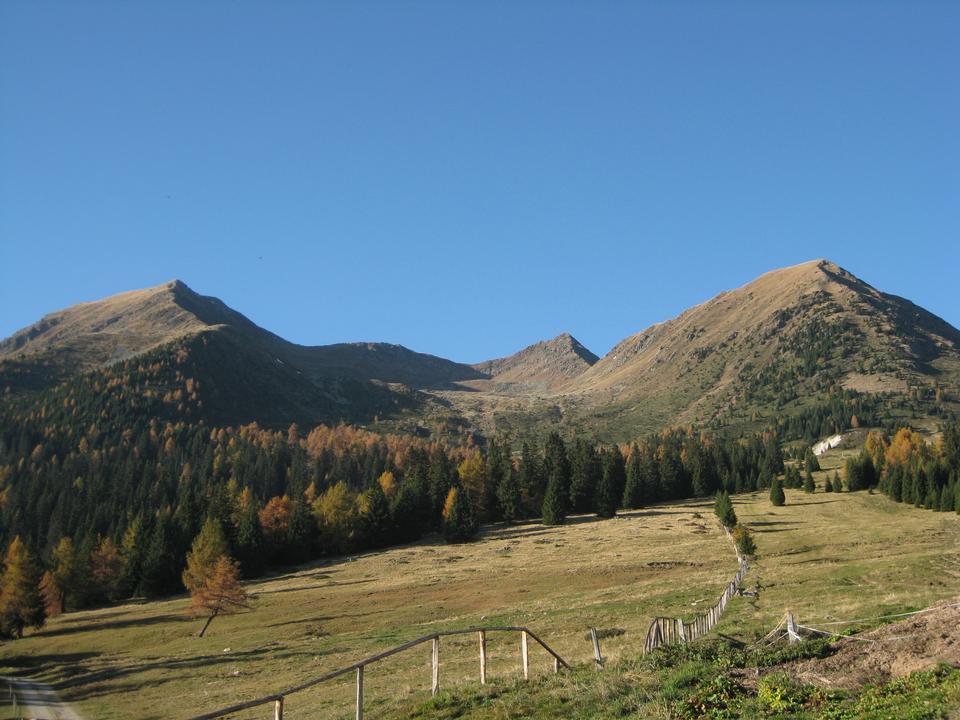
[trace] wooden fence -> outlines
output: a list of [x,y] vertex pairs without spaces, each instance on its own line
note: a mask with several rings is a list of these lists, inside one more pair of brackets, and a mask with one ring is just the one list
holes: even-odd
[[[734,544],[740,566],[733,579],[726,587],[716,604],[707,610],[707,612],[693,619],[690,623],[686,623],[680,618],[656,617],[649,626],[644,645],[644,655],[661,646],[694,641],[707,634],[716,626],[729,602],[738,592],[742,580],[749,568],[746,558],[742,557]],[[730,532],[724,527],[727,536],[733,542]]]
[[12,717],[15,720],[21,720],[23,716],[19,703],[19,698],[13,681],[8,678],[9,704],[12,709]]
[[282,720],[285,698],[291,695],[350,673],[356,673],[356,720],[362,720],[364,711],[364,675],[366,667],[391,656],[429,642],[432,648],[431,690],[434,696],[438,693],[440,685],[440,637],[477,633],[479,649],[479,678],[481,684],[485,684],[487,679],[486,634],[493,632],[520,632],[521,669],[524,679],[529,679],[529,640],[536,642],[553,657],[554,672],[558,672],[560,667],[569,668],[569,664],[528,628],[519,626],[496,626],[492,627],[478,627],[459,630],[443,631],[415,639],[386,651],[359,661],[347,667],[331,672],[278,693],[223,708],[191,718],[191,720],[212,720],[259,706],[272,705],[274,710],[274,720]]

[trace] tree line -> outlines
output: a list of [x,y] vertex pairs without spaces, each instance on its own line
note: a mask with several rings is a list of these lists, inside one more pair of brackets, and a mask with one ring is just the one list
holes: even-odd
[[935,443],[927,443],[920,434],[909,428],[900,428],[891,436],[876,431],[870,432],[859,456],[847,460],[844,472],[848,489],[855,490],[875,487],[892,500],[932,510],[960,512],[960,420],[953,419],[944,424]]
[[[558,433],[516,447],[506,438],[495,438],[482,447],[466,444],[457,447],[407,436],[379,434],[345,425],[276,431],[252,425],[214,429],[200,424],[136,419],[132,424],[67,422],[32,413],[0,415],[0,538],[10,555],[1,584],[36,587],[29,604],[39,601],[47,615],[133,596],[155,597],[191,588],[184,576],[190,550],[209,521],[223,532],[223,554],[245,578],[255,577],[271,567],[413,541],[430,532],[443,533],[451,542],[471,539],[482,522],[540,519],[545,523],[562,523],[571,512],[609,517],[622,508],[638,508],[659,501],[763,488],[784,467],[778,441],[770,432],[743,440],[722,440],[687,428],[665,431],[628,445],[599,445],[582,438],[563,439]],[[22,610],[14,614],[27,624],[5,623],[0,609],[0,632],[14,637],[38,618]],[[0,604],[24,594],[0,589]]]

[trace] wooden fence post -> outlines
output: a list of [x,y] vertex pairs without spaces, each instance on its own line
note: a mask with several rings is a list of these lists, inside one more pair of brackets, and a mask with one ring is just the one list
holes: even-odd
[[798,631],[792,611],[788,610],[786,618],[786,626],[788,637],[788,644],[794,644],[801,641],[801,638]]
[[363,720],[364,708],[364,666],[360,665],[357,669],[356,678],[356,711],[355,716],[356,720]]
[[284,700],[282,696],[275,701],[274,716],[274,720],[283,720]]
[[487,674],[486,634],[484,630],[479,630],[479,637],[480,663],[480,681],[481,685],[486,684]]
[[528,635],[525,630],[521,632],[521,650],[522,668],[524,680],[528,680],[529,678],[528,640]]
[[434,636],[432,643],[432,695],[435,696],[439,693],[439,666],[440,660],[439,656],[440,648],[440,641],[439,636]]
[[602,670],[604,666],[604,662],[601,653],[598,635],[596,629],[597,628],[591,628],[590,632],[593,646],[596,666],[597,670]]

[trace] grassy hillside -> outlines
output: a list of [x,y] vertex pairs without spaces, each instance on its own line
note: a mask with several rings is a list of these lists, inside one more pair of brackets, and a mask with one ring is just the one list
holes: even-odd
[[[554,528],[532,525],[488,528],[476,544],[452,546],[428,541],[375,554],[342,559],[251,584],[256,611],[215,621],[204,640],[192,638],[200,623],[185,616],[186,598],[74,613],[52,620],[46,628],[0,650],[1,672],[33,676],[52,683],[87,716],[100,718],[179,717],[280,689],[433,630],[483,624],[527,624],[571,662],[588,665],[592,650],[585,634],[590,625],[618,633],[602,641],[605,655],[628,670],[602,683],[643,685],[631,678],[646,628],[654,615],[693,615],[704,600],[712,600],[735,569],[735,559],[711,516],[709,504],[701,501],[652,508],[607,521],[589,519]],[[717,631],[749,639],[771,629],[789,606],[809,624],[918,608],[960,594],[960,517],[912,509],[866,493],[830,495],[787,491],[787,506],[773,509],[764,495],[736,497],[736,511],[755,531],[761,557],[745,584],[763,584],[759,599],[735,599]],[[427,697],[429,690],[429,647],[367,669],[368,712],[404,715]],[[352,680],[312,689],[287,701],[288,717],[346,717],[351,709]],[[519,669],[516,637],[492,636],[490,641],[492,690],[550,705],[557,696],[512,688]],[[476,684],[476,638],[444,641],[441,683],[445,689]],[[532,673],[539,678],[549,673],[549,658],[534,649]],[[565,692],[577,690],[575,679],[542,680]],[[568,717],[558,705],[543,717]],[[454,711],[429,717],[457,717]]]

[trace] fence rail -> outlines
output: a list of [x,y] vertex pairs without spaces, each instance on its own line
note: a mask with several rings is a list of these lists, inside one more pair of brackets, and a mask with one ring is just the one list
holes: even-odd
[[479,642],[479,675],[481,684],[485,684],[487,679],[486,634],[493,632],[520,632],[521,667],[524,679],[529,679],[529,662],[528,641],[532,640],[540,645],[553,659],[554,672],[559,672],[560,667],[569,668],[569,664],[532,631],[522,626],[492,626],[443,631],[421,637],[359,661],[355,663],[279,692],[196,716],[190,720],[212,720],[259,706],[272,704],[274,708],[274,720],[282,720],[285,698],[291,695],[350,673],[356,673],[356,720],[362,720],[364,709],[364,671],[367,666],[430,641],[432,647],[431,680],[431,693],[437,695],[440,685],[440,637],[477,633]]
[[[680,618],[656,617],[649,626],[644,645],[644,655],[662,646],[695,641],[710,632],[718,623],[729,602],[738,593],[742,580],[749,568],[748,561],[737,552],[739,567],[732,581],[728,583],[717,603],[701,615],[686,623]],[[727,536],[733,542],[728,529],[724,527]]]

